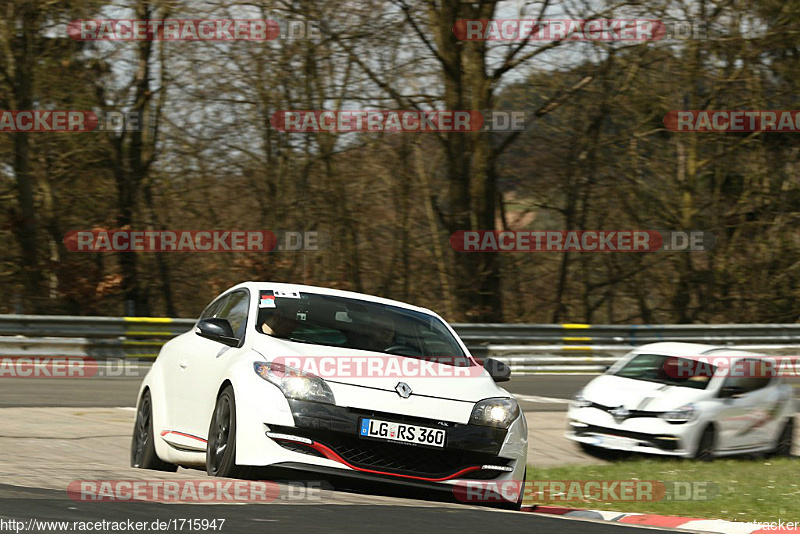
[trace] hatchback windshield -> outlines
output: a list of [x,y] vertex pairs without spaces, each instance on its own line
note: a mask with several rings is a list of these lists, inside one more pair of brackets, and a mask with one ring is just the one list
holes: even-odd
[[309,293],[295,293],[288,297],[275,294],[272,290],[261,290],[260,294],[257,330],[264,334],[297,342],[379,352],[428,360],[461,367],[473,365],[454,337],[441,320],[427,314],[392,306],[355,299]]
[[[616,376],[670,385],[700,389],[706,388],[716,369],[714,365],[704,364],[700,369],[694,360],[671,356],[648,354],[639,354],[611,374]],[[691,372],[681,372],[686,370]]]

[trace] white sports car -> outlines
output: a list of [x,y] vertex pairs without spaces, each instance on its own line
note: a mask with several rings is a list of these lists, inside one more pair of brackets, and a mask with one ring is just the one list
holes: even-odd
[[795,407],[791,386],[780,377],[775,361],[763,355],[708,345],[684,343],[654,343],[637,348],[602,375],[594,379],[572,399],[567,414],[568,426],[566,437],[577,442],[588,452],[599,453],[606,449],[711,460],[715,456],[763,452],[789,457],[792,447]]
[[493,359],[479,365],[451,327],[432,311],[390,300],[351,292],[300,285],[247,282],[227,290],[205,309],[193,329],[166,343],[141,385],[131,451],[131,466],[174,471],[179,466],[204,466],[211,476],[237,477],[253,466],[289,468],[450,490],[467,480],[516,481],[519,494],[503,493],[504,504],[513,508],[521,502],[527,455],[527,425],[515,398],[494,383],[509,379],[510,368]]

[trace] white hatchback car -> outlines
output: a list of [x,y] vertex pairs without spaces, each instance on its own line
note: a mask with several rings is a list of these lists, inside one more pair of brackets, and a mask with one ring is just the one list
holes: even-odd
[[715,456],[762,452],[786,456],[791,455],[795,409],[792,387],[779,376],[773,360],[764,355],[708,345],[684,343],[655,343],[638,347],[575,395],[568,408],[566,437],[577,442],[588,452],[601,453],[605,450],[626,451],[711,460]]
[[[429,310],[364,294],[300,285],[247,282],[227,290],[205,309],[193,329],[166,343],[141,385],[131,451],[131,466],[172,471],[179,466],[204,466],[211,476],[237,477],[254,466],[287,468],[454,491],[458,484],[470,480],[505,482],[524,480],[527,454],[527,425],[515,398],[495,383],[509,379],[510,368],[490,358],[480,366],[448,323]],[[522,484],[518,494],[503,493],[504,505],[513,508],[521,503]]]

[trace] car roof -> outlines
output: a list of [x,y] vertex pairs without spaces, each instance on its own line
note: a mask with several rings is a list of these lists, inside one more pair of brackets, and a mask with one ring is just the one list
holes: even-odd
[[229,289],[230,290],[241,287],[248,287],[257,291],[264,290],[272,290],[293,291],[310,293],[362,300],[393,306],[437,316],[438,317],[436,313],[429,309],[394,300],[356,292],[308,285],[272,282],[247,281]]
[[728,347],[715,345],[694,343],[676,342],[658,342],[640,346],[633,350],[636,353],[654,353],[669,356],[687,357],[716,356],[746,357],[757,358],[764,358],[766,355]]

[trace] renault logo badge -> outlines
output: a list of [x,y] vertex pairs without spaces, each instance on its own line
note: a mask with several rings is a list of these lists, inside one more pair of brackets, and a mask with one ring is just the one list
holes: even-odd
[[620,423],[630,416],[630,411],[623,406],[618,407],[613,409],[609,412],[617,423]]
[[395,391],[403,398],[408,398],[412,393],[412,389],[407,384],[403,382],[399,382],[395,387]]

